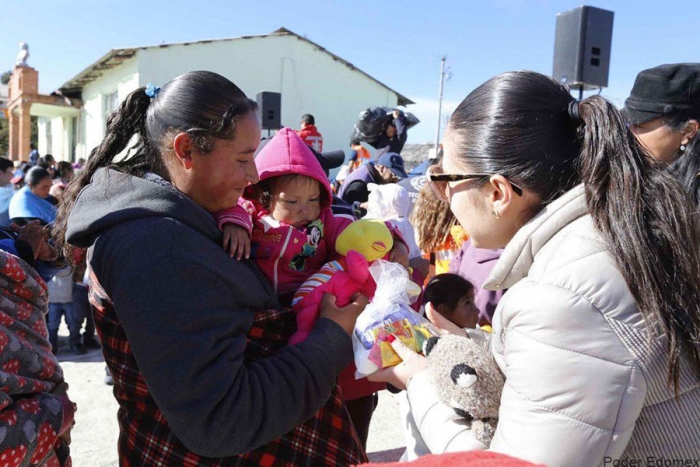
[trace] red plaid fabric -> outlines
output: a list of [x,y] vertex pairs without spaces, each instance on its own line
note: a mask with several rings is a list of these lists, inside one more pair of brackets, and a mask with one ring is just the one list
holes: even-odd
[[[367,461],[337,387],[328,402],[309,420],[282,437],[255,450],[239,456],[223,458],[205,458],[189,451],[176,437],[150,394],[136,363],[124,331],[116,315],[111,301],[93,274],[90,283],[90,298],[106,361],[114,380],[114,393],[119,403],[118,419],[120,426],[119,448],[120,465],[130,467],[149,465],[216,466],[284,466],[353,465]],[[271,356],[286,345],[288,339],[295,330],[295,316],[291,309],[282,309],[256,312],[254,324],[248,335],[248,344],[244,357],[247,362]]]

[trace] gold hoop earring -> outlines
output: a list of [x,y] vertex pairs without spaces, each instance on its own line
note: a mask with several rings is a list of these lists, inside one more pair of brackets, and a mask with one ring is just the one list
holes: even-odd
[[492,214],[497,218],[495,219],[500,219],[500,213],[498,211],[494,210],[493,212],[492,210]]

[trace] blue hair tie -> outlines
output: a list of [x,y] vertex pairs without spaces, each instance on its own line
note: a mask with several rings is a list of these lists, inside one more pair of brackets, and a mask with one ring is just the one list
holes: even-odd
[[145,94],[151,98],[152,99],[156,98],[161,89],[161,88],[157,86],[152,83],[148,83],[145,90]]

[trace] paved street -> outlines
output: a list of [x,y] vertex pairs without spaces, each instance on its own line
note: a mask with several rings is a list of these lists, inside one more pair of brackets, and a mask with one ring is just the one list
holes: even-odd
[[[83,356],[75,356],[69,352],[67,341],[67,329],[61,327],[58,358],[64,370],[66,380],[70,386],[69,394],[72,400],[78,404],[78,411],[76,415],[76,425],[73,430],[71,448],[74,467],[98,467],[118,465],[116,448],[118,435],[118,427],[116,417],[117,405],[112,393],[112,387],[104,384],[105,371],[101,351],[94,350]],[[399,415],[399,406],[398,397],[382,390],[378,407],[373,418],[368,441],[368,452],[371,460],[376,461],[396,460],[401,454],[404,441]]]

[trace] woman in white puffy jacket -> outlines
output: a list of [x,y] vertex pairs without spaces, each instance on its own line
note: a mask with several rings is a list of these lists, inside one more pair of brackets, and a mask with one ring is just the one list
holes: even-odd
[[[533,72],[511,72],[494,77],[469,94],[452,115],[444,139],[444,162],[429,169],[429,184],[447,202],[478,248],[506,248],[483,287],[492,290],[508,288],[494,315],[491,352],[507,379],[501,400],[498,427],[489,449],[552,466],[639,465],[679,465],[700,459],[700,230],[689,199],[673,176],[652,161],[630,133],[616,108],[598,95],[576,102],[566,88],[549,77]],[[396,345],[405,362],[374,377],[406,388],[421,433],[433,452],[481,448],[465,428],[441,416],[447,412],[435,401],[424,359]]]

